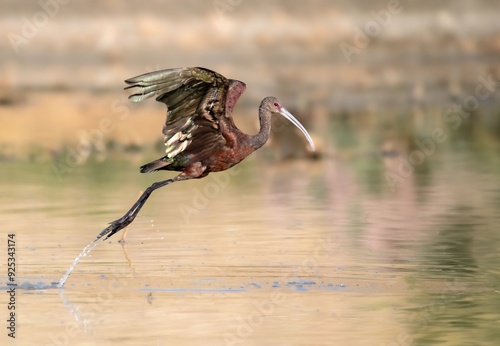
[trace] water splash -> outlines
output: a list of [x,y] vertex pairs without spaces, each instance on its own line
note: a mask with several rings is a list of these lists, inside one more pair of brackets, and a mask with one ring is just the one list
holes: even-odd
[[61,279],[57,285],[58,288],[62,288],[64,284],[75,267],[83,257],[84,257],[88,254],[96,247],[106,238],[104,237],[100,237],[102,238],[97,238],[83,249],[83,250],[80,254],[74,261],[65,274]]

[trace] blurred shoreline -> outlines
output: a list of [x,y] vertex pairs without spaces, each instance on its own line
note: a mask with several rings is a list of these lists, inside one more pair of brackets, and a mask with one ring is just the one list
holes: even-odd
[[[454,104],[460,104],[475,92],[480,76],[500,82],[500,22],[496,19],[500,4],[495,1],[452,1],[413,4],[402,0],[397,12],[390,12],[387,1],[362,1],[344,2],[316,1],[307,5],[293,1],[244,1],[223,11],[211,2],[187,1],[181,5],[175,2],[150,1],[146,8],[141,1],[115,2],[57,3],[51,8],[44,8],[37,2],[22,3],[8,1],[0,15],[6,39],[0,42],[1,72],[3,77],[0,85],[0,157],[4,159],[50,158],[58,155],[65,147],[78,145],[83,134],[98,130],[103,119],[111,121],[114,130],[106,132],[100,150],[151,147],[162,143],[161,127],[164,121],[164,106],[151,101],[132,106],[122,89],[124,79],[150,71],[177,66],[203,66],[247,83],[248,88],[235,109],[236,123],[249,133],[257,132],[257,107],[262,97],[275,95],[305,122],[319,141],[329,142],[325,124],[337,117],[350,116],[360,129],[369,124],[398,121],[398,115],[411,114],[412,134],[422,134],[422,128],[438,126],[445,111]],[[477,123],[498,131],[498,94],[496,90],[473,112],[481,118]],[[363,38],[359,31],[365,31],[378,26],[378,34]],[[24,41],[12,43],[19,34]],[[343,46],[355,50],[347,54]]]

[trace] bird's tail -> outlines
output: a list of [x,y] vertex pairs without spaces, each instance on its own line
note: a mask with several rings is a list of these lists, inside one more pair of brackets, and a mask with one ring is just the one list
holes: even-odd
[[140,172],[143,173],[148,173],[163,169],[165,169],[164,167],[168,166],[172,163],[171,159],[162,158],[157,160],[156,160],[146,164],[140,167]]

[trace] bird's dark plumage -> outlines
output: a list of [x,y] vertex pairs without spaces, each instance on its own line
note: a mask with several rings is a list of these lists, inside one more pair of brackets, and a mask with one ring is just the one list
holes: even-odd
[[243,82],[230,80],[215,72],[207,69],[197,67],[195,68],[181,68],[165,70],[149,73],[132,78],[125,81],[129,86],[125,89],[132,89],[133,94],[128,97],[135,103],[156,95],[156,100],[163,103],[167,106],[167,115],[163,130],[165,146],[165,156],[141,167],[141,172],[145,173],[163,169],[168,170],[181,171],[191,163],[202,161],[223,147],[226,141],[220,130],[220,120],[226,113],[226,102],[230,82],[244,84]]

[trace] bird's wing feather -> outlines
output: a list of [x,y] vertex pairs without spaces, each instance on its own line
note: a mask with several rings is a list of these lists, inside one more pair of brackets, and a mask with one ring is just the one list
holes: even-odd
[[181,68],[162,70],[138,76],[125,81],[129,86],[125,89],[133,89],[133,94],[128,97],[134,102],[138,102],[156,95],[156,100],[167,105],[167,116],[163,131],[165,137],[166,153],[168,158],[172,158],[180,153],[193,158],[197,161],[202,160],[210,155],[216,150],[224,146],[225,140],[220,131],[219,121],[225,112],[226,100],[229,84],[228,80],[223,76],[211,70],[197,67],[193,68]]

